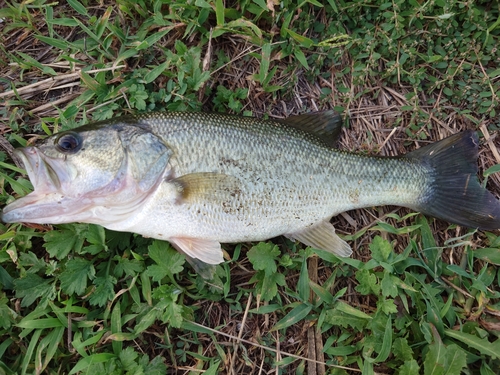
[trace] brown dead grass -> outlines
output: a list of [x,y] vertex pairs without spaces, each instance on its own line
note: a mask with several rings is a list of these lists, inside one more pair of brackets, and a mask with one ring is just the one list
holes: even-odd
[[[350,90],[349,94],[339,93],[335,68],[324,66],[323,70],[330,73],[328,78],[307,79],[304,69],[286,70],[292,61],[274,56],[270,67],[279,66],[273,84],[288,86],[294,83],[285,95],[268,94],[250,77],[260,69],[258,60],[250,57],[250,53],[259,53],[259,47],[248,44],[241,38],[225,36],[211,41],[211,50],[206,49],[205,64],[207,68],[214,65],[217,52],[222,50],[232,61],[213,72],[208,84],[215,89],[219,84],[231,89],[244,87],[250,90],[244,109],[252,111],[256,115],[283,118],[293,114],[342,106],[348,109],[349,127],[343,129],[340,145],[343,149],[390,156],[400,155],[429,143],[466,129],[478,129],[484,140],[480,147],[479,166],[480,172],[499,162],[500,137],[488,133],[486,122],[476,126],[466,118],[460,116],[451,108],[441,106],[439,94],[435,94],[436,104],[432,107],[420,107],[428,114],[421,132],[425,132],[426,141],[408,137],[406,132],[412,121],[421,120],[419,116],[412,118],[412,112],[401,112],[400,107],[411,105],[404,96],[412,88],[391,86],[354,86],[349,76],[343,76],[342,81]],[[287,373],[293,373],[297,367],[306,365],[309,375],[325,374],[324,360],[321,356],[321,347],[326,339],[315,331],[314,322],[304,321],[288,329],[286,338],[270,330],[279,319],[275,313],[262,315],[248,314],[249,309],[255,309],[265,304],[258,297],[250,295],[241,309],[234,309],[229,304],[209,301],[192,302],[202,312],[198,324],[213,330],[216,341],[204,334],[197,334],[198,343],[182,350],[197,352],[208,357],[225,356],[222,374],[270,374],[278,370],[270,361],[274,354],[278,360],[291,354],[299,358],[287,368]],[[39,124],[42,117],[58,117],[57,107],[63,109],[69,102],[79,96],[83,90],[80,71],[86,64],[70,66],[59,60],[59,52],[36,39],[31,30],[11,28],[8,24],[0,23],[0,33],[4,48],[12,53],[22,51],[59,73],[54,78],[43,74],[38,70],[23,71],[16,63],[8,62],[6,56],[1,56],[0,76],[11,82],[10,88],[4,84],[0,89],[0,102],[11,118],[1,118],[0,133],[2,137],[11,131],[11,120],[29,130]],[[173,374],[202,373],[195,358],[188,356],[188,362],[180,363],[176,360],[176,343],[181,341],[175,335],[186,335],[185,332],[166,332],[164,326],[153,326],[140,342],[133,343],[139,349],[151,355],[163,355]],[[382,219],[396,226],[409,225],[410,222],[397,224],[394,220],[385,218],[388,213],[395,212],[402,216],[410,211],[402,208],[380,207],[348,212],[332,219],[339,233],[350,234],[373,226]],[[332,294],[344,287],[349,288],[343,300],[365,312],[375,311],[375,300],[355,292],[356,279],[350,278],[337,281]],[[244,256],[241,261],[231,265],[233,291],[246,287],[253,274],[252,267]],[[465,228],[448,229],[448,222],[434,221],[430,224],[438,244],[443,244],[446,240],[465,234]],[[368,245],[378,232],[368,231],[352,244],[355,258],[366,261],[370,258]],[[331,274],[332,270],[313,259],[310,264],[311,275],[321,285]],[[394,243],[396,251],[402,252],[411,239],[405,235],[396,236],[383,233],[381,235]],[[444,262],[458,265],[462,260],[462,249],[454,248],[443,253]],[[178,37],[182,36],[182,24],[158,43],[170,48]],[[488,188],[500,197],[500,175],[490,177]],[[120,72],[129,71],[135,67],[120,63],[112,68],[118,78]],[[71,39],[74,35],[72,29],[60,27],[57,31]],[[320,99],[322,87],[331,89],[332,93],[328,100]],[[343,65],[349,67],[352,63],[347,50],[343,53]],[[211,98],[200,96],[206,110],[211,110]],[[298,275],[291,275],[286,282],[290,285],[297,284]],[[472,240],[480,244],[485,238],[479,232]],[[82,62],[93,63],[87,56],[77,56]],[[39,32],[44,33],[46,28],[41,22],[37,27]],[[174,345],[170,349],[157,346],[170,342]],[[18,106],[16,98],[20,98],[28,104]],[[2,141],[2,147],[10,153],[10,146]],[[289,298],[282,289],[281,298],[286,302]],[[185,44],[196,44],[195,40],[187,40]],[[93,110],[92,104],[87,104],[87,111]],[[351,373],[358,373],[354,364]],[[357,100],[356,94],[365,91]],[[66,6],[63,11],[68,15],[69,11]],[[384,373],[386,369],[378,368],[379,372]]]

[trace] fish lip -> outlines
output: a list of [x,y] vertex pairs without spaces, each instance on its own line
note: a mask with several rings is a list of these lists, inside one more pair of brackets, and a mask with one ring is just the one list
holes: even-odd
[[[61,191],[61,182],[58,175],[48,159],[35,147],[27,147],[14,150],[15,155],[20,158],[31,182],[33,186],[33,191],[27,195],[18,199],[4,207],[0,215],[0,220],[7,223],[18,222],[27,222],[44,224],[48,215],[54,213],[56,219],[58,215],[54,211],[54,202],[64,200],[64,196]],[[39,222],[41,215],[45,219]]]
[[14,152],[22,161],[34,189],[34,193],[42,194],[44,193],[61,191],[61,182],[58,175],[55,171],[48,158],[47,158],[35,147],[26,147],[24,148],[14,150]]
[[[53,202],[49,202],[42,204],[39,202],[48,200],[57,193],[47,194],[40,194],[36,192],[32,192],[26,196],[18,199],[3,208],[2,212],[0,214],[0,220],[7,223],[22,222],[45,224],[47,223],[47,215],[50,215]],[[43,219],[39,218],[43,217]]]

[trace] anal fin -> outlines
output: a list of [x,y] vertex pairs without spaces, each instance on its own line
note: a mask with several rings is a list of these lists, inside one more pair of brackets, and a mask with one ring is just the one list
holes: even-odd
[[299,241],[308,246],[327,251],[342,257],[348,257],[352,254],[352,250],[348,243],[343,240],[335,233],[335,229],[331,223],[325,221],[299,232],[291,233],[284,235],[288,238]]

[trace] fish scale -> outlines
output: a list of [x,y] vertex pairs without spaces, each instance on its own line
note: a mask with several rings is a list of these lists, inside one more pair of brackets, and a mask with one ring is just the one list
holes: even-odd
[[[267,121],[247,121],[243,127],[239,122],[240,117],[229,117],[213,114],[209,121],[194,121],[188,117],[183,122],[178,119],[172,122],[176,130],[169,129],[169,115],[165,114],[161,119],[145,116],[139,120],[150,126],[154,134],[172,134],[168,139],[168,145],[175,150],[174,156],[178,176],[202,171],[225,174],[239,177],[245,189],[245,201],[240,203],[247,208],[253,202],[262,202],[260,210],[249,212],[249,216],[261,222],[264,216],[271,220],[281,219],[289,214],[286,202],[294,202],[293,210],[301,213],[301,225],[314,223],[340,212],[368,205],[401,204],[415,204],[426,182],[426,169],[406,158],[395,159],[361,156],[330,149],[306,132],[282,126],[270,127]],[[213,210],[220,208],[220,202],[214,202]],[[221,148],[221,142],[228,145]],[[297,159],[301,160],[300,164],[295,163]]]
[[500,228],[500,202],[480,185],[477,176],[477,135],[471,131],[463,132],[399,157],[385,157],[361,155],[336,149],[332,145],[341,125],[341,118],[332,111],[293,116],[285,120],[265,120],[219,114],[166,112],[128,116],[91,124],[51,136],[35,146],[19,150],[35,191],[3,208],[2,220],[6,222],[58,223],[77,222],[96,223],[115,230],[132,232],[169,241],[199,270],[203,271],[203,264],[216,264],[223,261],[220,243],[264,240],[281,235],[342,256],[351,255],[350,246],[337,236],[329,221],[332,216],[350,209],[390,204],[404,206],[462,225],[492,230]]

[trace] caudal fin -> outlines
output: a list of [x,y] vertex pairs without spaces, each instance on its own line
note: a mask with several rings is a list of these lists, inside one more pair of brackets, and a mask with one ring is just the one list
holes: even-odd
[[431,170],[431,183],[429,187],[421,197],[415,209],[424,213],[450,222],[469,227],[489,230],[500,229],[500,202],[496,197],[480,185],[477,175],[478,139],[476,132],[469,130],[449,137],[438,142],[419,149],[406,155],[405,158],[417,159]]

